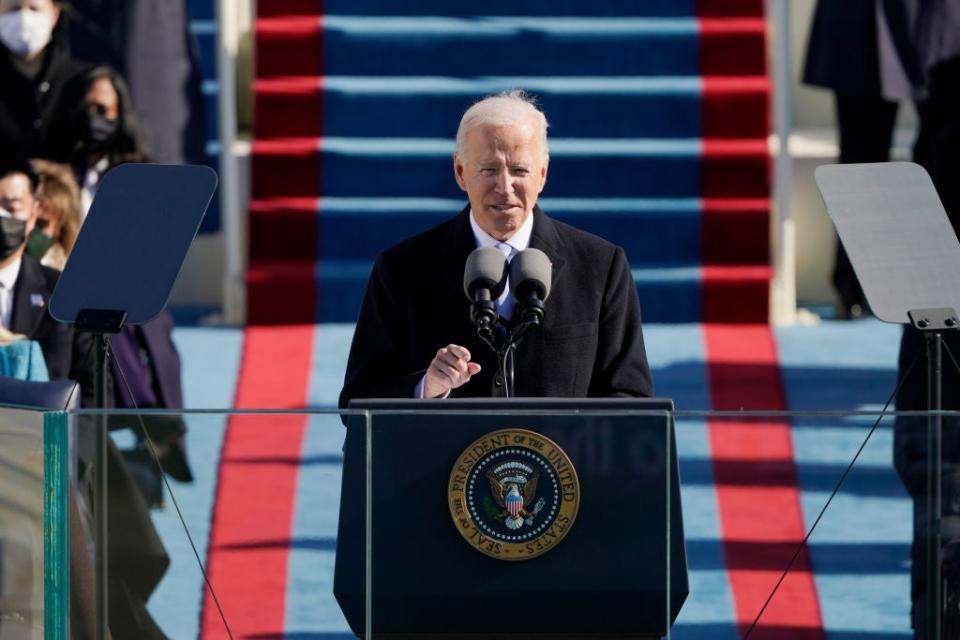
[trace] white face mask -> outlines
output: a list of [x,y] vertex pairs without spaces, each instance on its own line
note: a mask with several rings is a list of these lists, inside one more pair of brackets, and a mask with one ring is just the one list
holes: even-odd
[[13,54],[21,56],[31,56],[42,50],[50,41],[54,24],[51,12],[22,9],[17,11],[0,14],[0,40]]

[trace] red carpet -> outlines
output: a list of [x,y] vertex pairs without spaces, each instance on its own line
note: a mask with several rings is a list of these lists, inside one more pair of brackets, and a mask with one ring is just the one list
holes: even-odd
[[[750,626],[805,533],[790,431],[789,420],[717,418],[708,423],[725,558],[735,602],[736,616],[741,635]],[[767,325],[709,325],[704,326],[712,408],[719,411],[778,411],[787,408],[773,334]],[[808,552],[804,550],[750,638],[757,640],[820,640],[825,638]]]
[[[306,419],[303,415],[238,416],[231,417],[224,438],[210,538],[207,564],[211,581],[236,637],[283,633],[288,552],[299,460]],[[235,404],[237,408],[296,408],[305,406],[312,354],[313,326],[253,327],[247,329]],[[214,603],[206,592],[202,613],[201,638],[227,637]]]

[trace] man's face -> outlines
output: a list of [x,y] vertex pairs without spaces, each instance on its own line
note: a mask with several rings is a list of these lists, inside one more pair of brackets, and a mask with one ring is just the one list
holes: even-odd
[[530,215],[545,184],[547,172],[547,163],[536,127],[532,124],[514,125],[496,125],[482,124],[468,131],[463,147],[463,155],[454,155],[454,166],[457,183],[467,194],[477,223],[486,233],[499,240],[508,240]]
[[14,217],[26,221],[26,233],[28,236],[35,226],[37,216],[37,208],[35,199],[30,188],[30,182],[27,176],[21,173],[14,173],[0,179],[0,209],[4,209]]

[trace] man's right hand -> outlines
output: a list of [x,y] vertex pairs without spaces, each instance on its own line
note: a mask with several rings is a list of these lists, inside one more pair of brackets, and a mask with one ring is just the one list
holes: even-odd
[[470,378],[481,370],[480,365],[470,361],[471,355],[467,349],[459,345],[451,344],[438,350],[437,354],[431,362],[424,377],[423,398],[433,398],[446,397],[452,389],[458,388],[470,380]]

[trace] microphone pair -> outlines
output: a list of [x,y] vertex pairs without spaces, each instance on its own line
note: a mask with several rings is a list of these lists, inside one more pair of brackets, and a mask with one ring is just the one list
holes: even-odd
[[539,250],[531,248],[521,251],[509,262],[501,252],[491,247],[480,247],[471,253],[466,262],[463,281],[464,291],[471,304],[471,319],[480,330],[490,329],[499,318],[495,303],[503,292],[509,277],[512,293],[517,303],[516,309],[521,325],[536,326],[542,322],[544,315],[544,304],[550,292],[552,276],[552,265],[546,254]]

